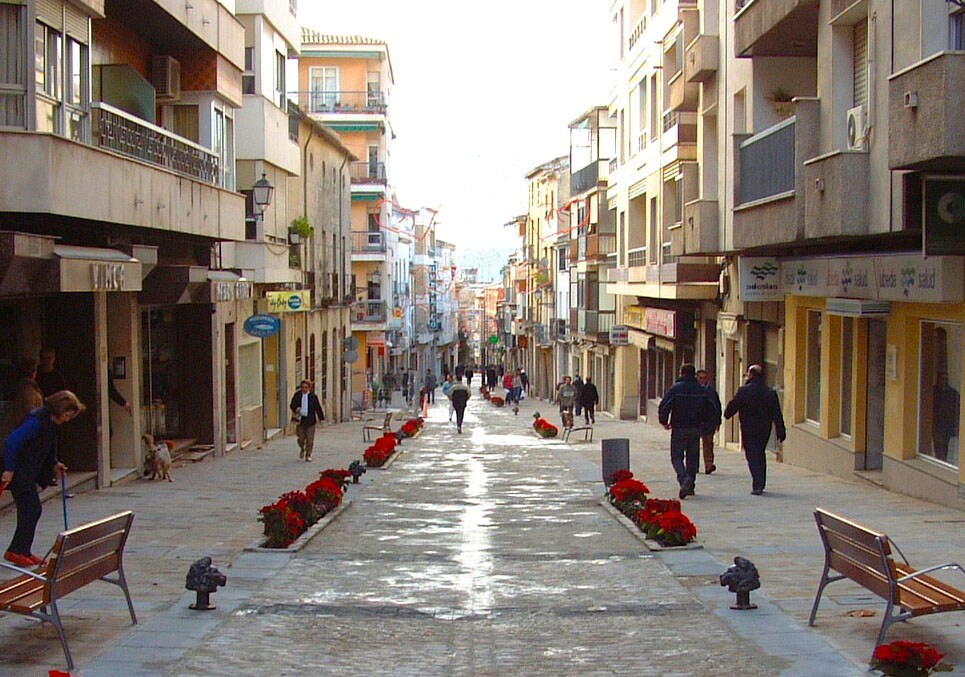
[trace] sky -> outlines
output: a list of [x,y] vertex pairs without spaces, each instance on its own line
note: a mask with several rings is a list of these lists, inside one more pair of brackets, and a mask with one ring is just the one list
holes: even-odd
[[395,77],[389,113],[397,138],[392,142],[390,176],[400,203],[407,208],[430,207],[439,210],[437,237],[457,244],[462,266],[495,261],[498,267],[515,244],[513,232],[502,225],[526,210],[526,173],[547,160],[568,154],[569,134],[567,124],[592,106],[607,105],[614,63],[608,4],[605,0],[490,0],[484,3],[453,0],[302,0],[298,4],[299,24],[324,33],[365,35],[387,41]]

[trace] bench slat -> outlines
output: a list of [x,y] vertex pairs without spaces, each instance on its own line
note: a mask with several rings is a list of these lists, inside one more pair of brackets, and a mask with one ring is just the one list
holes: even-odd
[[[925,575],[899,584],[899,604],[915,616],[954,610],[965,610],[965,593],[931,576]],[[895,574],[900,577],[914,573],[916,569],[903,565],[897,565]]]
[[840,553],[852,560],[861,564],[881,571],[886,576],[885,564],[877,544],[873,542],[870,546],[864,542],[856,541],[840,533],[824,528],[825,535],[832,550]]
[[61,534],[65,543],[65,547],[78,547],[88,542],[97,540],[112,533],[129,531],[129,526],[133,518],[133,513],[126,512],[66,531]]
[[92,559],[97,559],[106,554],[117,551],[122,544],[125,536],[124,532],[118,532],[103,537],[95,541],[88,541],[80,547],[72,547],[66,548],[59,554],[61,575],[76,566]]
[[860,565],[836,552],[832,551],[829,555],[829,560],[832,568],[886,600],[891,597],[891,589],[888,581],[882,573],[876,570]]
[[16,606],[20,607],[31,604],[29,600],[31,596],[36,597],[38,601],[42,601],[42,593],[46,583],[26,575],[21,575],[15,578],[4,581],[0,585],[0,610]]
[[58,576],[54,588],[58,599],[72,592],[117,570],[120,559],[116,553],[111,553],[97,560],[89,562],[84,566],[76,568],[67,573]]

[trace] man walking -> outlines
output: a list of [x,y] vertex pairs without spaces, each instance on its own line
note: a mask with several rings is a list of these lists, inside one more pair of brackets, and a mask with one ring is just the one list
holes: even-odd
[[576,389],[575,406],[575,414],[577,418],[581,415],[582,407],[581,397],[584,385],[584,382],[579,374],[573,379],[573,384]]
[[713,430],[709,433],[702,436],[701,440],[705,473],[709,475],[713,473],[716,469],[714,461],[714,446],[715,442],[714,437],[716,432],[719,428],[721,423],[722,408],[719,396],[713,385],[710,384],[708,371],[701,369],[696,372],[698,383],[706,388],[713,404],[715,413],[713,422],[714,426]]
[[437,380],[435,375],[431,369],[426,369],[425,386],[428,400],[430,404],[434,404],[434,395],[437,384]]
[[591,424],[595,424],[595,409],[600,400],[598,391],[590,376],[588,376],[581,390],[578,401],[582,407],[584,418],[587,425]]
[[471,396],[471,391],[468,385],[464,384],[460,375],[454,384],[450,393],[451,402],[456,414],[457,432],[461,435],[464,418],[464,415],[467,403]]
[[325,417],[317,396],[312,389],[312,380],[304,379],[301,383],[300,390],[293,395],[290,404],[290,408],[292,412],[292,420],[296,422],[296,436],[300,451],[299,458],[303,458],[307,462],[311,462],[314,442],[315,428],[318,421],[324,421]]
[[753,364],[748,370],[746,384],[740,387],[732,400],[728,403],[723,416],[728,419],[739,413],[742,444],[752,479],[752,495],[763,495],[766,481],[766,448],[771,432],[771,425],[775,426],[777,439],[782,443],[786,438],[786,429],[781,410],[779,399],[775,390],[766,385],[762,366]]
[[447,397],[449,412],[449,421],[452,421],[454,410],[451,398],[451,393],[453,385],[453,378],[451,374],[447,374],[442,387],[443,394]]
[[526,373],[525,369],[519,369],[519,377],[521,381],[521,388],[523,392],[529,393],[529,378]]
[[713,419],[713,405],[706,389],[697,382],[694,364],[683,364],[680,369],[678,380],[668,391],[659,404],[658,414],[659,420],[663,427],[671,430],[671,462],[675,471],[680,488],[678,496],[681,500],[695,494],[695,480],[699,468],[700,438],[710,429]]
[[402,388],[401,386],[403,400],[405,401],[406,405],[411,407],[410,373],[403,367],[401,379]]
[[573,428],[573,410],[576,398],[576,388],[574,387],[570,376],[564,376],[563,382],[559,387],[557,393],[557,401],[559,406],[563,428]]

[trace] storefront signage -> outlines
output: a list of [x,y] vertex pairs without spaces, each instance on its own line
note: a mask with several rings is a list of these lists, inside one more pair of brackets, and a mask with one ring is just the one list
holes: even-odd
[[926,256],[947,255],[965,255],[965,180],[955,177],[925,177],[923,186],[924,220],[923,252]]
[[399,307],[394,307],[392,312],[393,318],[399,319],[403,318],[404,314],[403,308]]
[[125,270],[124,265],[119,263],[90,263],[92,289],[95,291],[120,291],[124,289]]
[[252,299],[253,287],[251,282],[244,280],[211,281],[211,298],[212,302],[230,302],[240,300]]
[[647,307],[645,314],[645,330],[650,333],[671,338],[677,338],[676,327],[676,312],[668,310]]
[[629,306],[624,308],[623,313],[623,320],[624,324],[635,327],[642,328],[646,326],[646,309],[642,306]]
[[257,314],[246,319],[244,323],[244,331],[250,335],[259,338],[268,338],[279,332],[281,324],[279,318],[266,314]]
[[386,336],[384,331],[373,331],[368,333],[367,343],[369,347],[379,347],[384,348],[386,344]]
[[311,305],[311,292],[307,290],[301,290],[299,291],[271,292],[266,292],[266,297],[268,312],[273,313],[304,312],[309,310]]
[[828,261],[828,275],[827,282],[829,295],[870,300],[877,299],[876,282],[873,258],[835,258]]
[[963,301],[963,278],[965,271],[962,258],[940,257],[926,258],[918,255],[877,257],[874,263],[877,276],[878,298],[882,300],[931,302],[931,303]]
[[825,296],[829,295],[828,280],[828,259],[799,259],[797,260],[785,260],[781,262],[781,273],[785,294],[808,296]]
[[108,292],[141,291],[141,263],[136,261],[92,261],[88,259],[64,257],[60,259],[60,292],[89,292],[93,291]]
[[609,340],[610,345],[617,346],[626,346],[630,344],[629,335],[630,326],[624,325],[614,325],[610,327]]
[[740,292],[740,299],[745,302],[783,301],[784,297],[784,291],[781,279],[781,263],[775,258],[754,258],[740,257],[739,262]]

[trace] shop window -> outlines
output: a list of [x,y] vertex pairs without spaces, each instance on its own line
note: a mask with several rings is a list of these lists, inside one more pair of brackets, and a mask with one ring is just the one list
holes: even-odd
[[806,338],[807,342],[806,361],[806,409],[805,414],[807,419],[813,422],[821,422],[821,381],[822,373],[821,354],[823,323],[822,313],[818,311],[807,311],[807,319]]
[[922,321],[921,328],[920,364],[919,454],[958,467],[961,430],[960,425],[960,391],[962,376],[963,343],[965,339],[962,324]]
[[239,362],[239,373],[245,375],[240,381],[239,403],[242,410],[256,408],[262,406],[262,373],[260,343],[254,342],[238,346]]
[[841,348],[841,386],[840,399],[841,407],[840,430],[841,435],[851,437],[853,428],[853,404],[852,377],[854,346],[854,319],[846,316],[842,321]]

